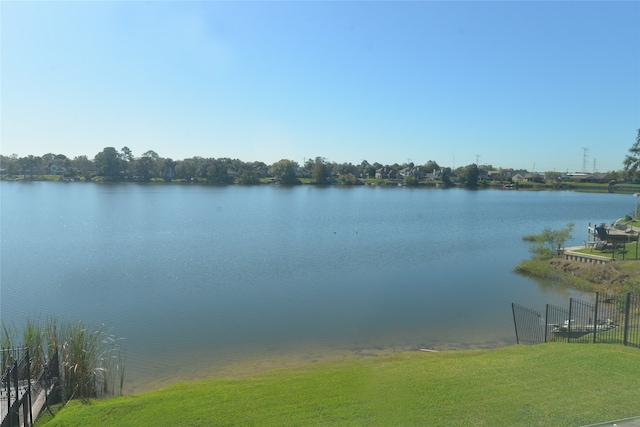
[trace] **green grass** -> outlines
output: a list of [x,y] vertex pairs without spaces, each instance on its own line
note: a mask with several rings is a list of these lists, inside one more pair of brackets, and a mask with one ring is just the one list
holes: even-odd
[[581,277],[571,274],[566,273],[550,264],[548,258],[540,257],[535,257],[528,260],[524,260],[515,267],[514,266],[514,271],[520,274],[541,279],[560,282],[569,287],[585,291],[591,291],[593,287],[591,282]]
[[[635,261],[636,255],[637,250],[640,258],[640,248],[637,248],[638,242],[632,242],[630,243],[626,243],[624,247],[620,245],[617,246],[616,249],[615,259],[622,260],[623,254],[624,253],[625,260],[631,260]],[[605,250],[600,250],[593,248],[583,248],[574,250],[574,252],[600,256],[607,258],[612,258],[612,248],[608,246]]]
[[308,426],[331,425],[367,426],[406,425],[445,426],[550,426],[574,426],[640,415],[637,403],[640,399],[640,350],[622,346],[552,343],[529,347],[515,346],[494,350],[459,351],[435,353],[418,352],[398,354],[390,357],[362,359],[278,371],[246,378],[205,380],[180,384],[153,392],[104,400],[73,401],[45,423],[40,422],[37,426],[201,426]]
[[521,261],[519,264],[514,267],[514,271],[521,274],[542,279],[553,280],[561,280],[564,274],[549,263],[548,258],[540,257],[534,257],[530,259]]

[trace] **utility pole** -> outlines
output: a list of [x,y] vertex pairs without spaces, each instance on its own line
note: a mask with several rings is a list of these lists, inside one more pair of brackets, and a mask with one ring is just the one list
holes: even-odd
[[477,154],[475,155],[476,159],[476,165],[479,165],[479,160],[481,156]]

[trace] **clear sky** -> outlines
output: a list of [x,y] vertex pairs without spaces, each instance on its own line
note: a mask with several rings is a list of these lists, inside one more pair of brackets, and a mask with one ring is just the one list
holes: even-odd
[[590,171],[618,170],[640,127],[640,2],[406,1],[244,1],[105,1],[30,2],[0,1],[0,139],[0,154],[57,154],[94,156],[105,147],[129,147],[136,158],[149,149],[175,160],[196,156],[272,162],[285,158],[300,162],[319,155],[333,162],[425,163],[432,159],[445,166],[462,166],[475,163],[543,171]]

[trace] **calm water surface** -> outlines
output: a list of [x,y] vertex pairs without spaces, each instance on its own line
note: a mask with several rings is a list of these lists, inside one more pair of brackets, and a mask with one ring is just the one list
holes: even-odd
[[631,195],[547,192],[439,190],[367,187],[211,187],[203,186],[67,183],[19,183],[1,182],[0,308],[2,320],[22,324],[27,317],[61,315],[66,319],[111,324],[113,334],[124,339],[127,350],[127,392],[135,392],[179,381],[213,375],[240,375],[275,368],[358,355],[372,355],[423,348],[444,349],[497,347],[515,343],[510,302],[542,310],[546,302],[564,305],[572,294],[562,287],[521,277],[512,272],[513,266],[530,254],[521,237],[547,227],[562,228],[570,221],[576,222],[573,245],[583,243],[588,222],[610,222],[633,211],[635,201]]

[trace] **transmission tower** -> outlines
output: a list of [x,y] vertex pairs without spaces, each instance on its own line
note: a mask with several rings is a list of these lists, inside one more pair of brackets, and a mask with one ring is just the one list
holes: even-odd
[[586,173],[587,171],[587,161],[589,156],[588,154],[589,148],[583,147],[583,172]]

